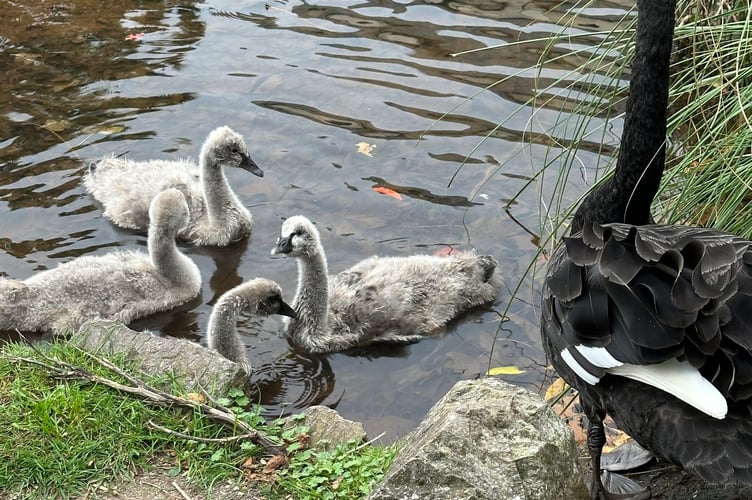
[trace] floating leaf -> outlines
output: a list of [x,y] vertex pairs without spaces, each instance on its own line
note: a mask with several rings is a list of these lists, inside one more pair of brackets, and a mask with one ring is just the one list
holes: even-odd
[[43,126],[44,128],[53,132],[60,132],[65,130],[70,127],[70,122],[67,120],[47,120]]
[[402,196],[396,191],[390,188],[381,186],[376,186],[378,187],[373,187],[373,190],[381,194],[387,195],[402,201]]
[[488,370],[487,375],[491,376],[500,375],[518,375],[526,372],[515,366],[498,366]]
[[376,146],[375,144],[371,144],[364,142],[359,142],[356,146],[358,152],[367,156],[372,157],[373,157],[372,153]]
[[463,253],[459,250],[458,250],[451,246],[446,246],[441,248],[440,248],[433,253],[433,255],[438,256],[448,256],[457,255]]
[[553,381],[546,391],[544,397],[545,401],[549,401],[559,397],[562,393],[566,391],[569,387],[565,381],[559,376],[557,379]]
[[143,32],[139,33],[132,33],[128,34],[125,38],[125,40],[138,41],[139,41],[143,38],[144,34]]
[[110,135],[120,133],[127,129],[122,125],[116,125],[106,126],[102,125],[104,126],[99,126],[94,129],[95,132],[105,135]]

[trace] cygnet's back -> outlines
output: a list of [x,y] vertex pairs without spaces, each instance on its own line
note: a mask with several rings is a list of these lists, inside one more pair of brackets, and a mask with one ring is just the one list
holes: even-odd
[[299,270],[298,287],[294,305],[299,317],[289,322],[289,333],[293,343],[311,352],[326,352],[343,350],[373,342],[413,342],[433,333],[464,312],[474,307],[493,302],[500,292],[501,284],[496,262],[491,256],[479,255],[472,251],[450,256],[417,255],[404,257],[371,257],[334,276],[328,277],[326,259],[317,229],[309,220],[302,216],[295,216],[286,220],[282,227],[281,235],[273,252],[297,257]]
[[18,329],[24,331],[42,331],[62,334],[77,328],[87,320],[97,318],[117,320],[127,323],[144,316],[178,306],[197,296],[201,285],[201,277],[197,266],[177,249],[175,239],[178,232],[188,222],[188,209],[182,194],[174,189],[161,192],[155,197],[150,210],[152,224],[149,229],[149,254],[137,251],[123,250],[99,256],[82,256],[49,270],[41,272],[23,281],[13,280],[0,280],[0,329]]
[[295,311],[283,300],[281,290],[278,284],[268,279],[258,278],[241,284],[223,294],[218,300],[211,313],[207,335],[207,343],[209,347],[215,349],[225,357],[240,364],[247,373],[251,373],[251,367],[246,355],[245,349],[236,328],[237,320],[242,313],[252,317],[278,314],[292,317],[296,316]]
[[171,188],[179,189],[184,195],[189,208],[190,220],[179,233],[179,238],[200,245],[224,246],[250,235],[253,225],[251,214],[243,205],[229,186],[222,170],[224,166],[241,168],[263,178],[263,172],[251,158],[242,136],[226,126],[212,131],[203,144],[198,163],[188,160],[159,160],[135,161],[125,158],[105,157],[91,167],[84,177],[84,187],[104,206],[104,215],[118,226],[145,232],[149,224],[148,211],[152,199],[161,191]]

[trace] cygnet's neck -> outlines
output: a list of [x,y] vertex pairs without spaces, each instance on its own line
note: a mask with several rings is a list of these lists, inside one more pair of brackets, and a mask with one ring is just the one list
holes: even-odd
[[171,221],[167,220],[155,220],[149,230],[148,239],[148,247],[150,258],[152,263],[159,273],[175,281],[182,281],[190,272],[192,261],[178,250],[175,239],[178,233],[170,225]]
[[210,221],[222,221],[226,219],[226,215],[237,203],[235,196],[232,192],[228,184],[221,165],[217,159],[209,152],[204,152],[200,160],[201,164],[201,180],[204,196],[204,200]]
[[209,347],[217,349],[222,354],[229,358],[228,352],[223,352],[220,346],[229,346],[237,337],[236,325],[239,314],[238,308],[233,302],[233,297],[223,296],[214,307],[209,321],[208,328]]
[[297,257],[298,261],[298,284],[293,307],[297,312],[298,318],[290,320],[290,333],[293,339],[302,335],[310,335],[314,333],[325,332],[328,328],[327,322],[328,312],[328,272],[326,258],[323,249],[319,243],[313,253],[308,253]]

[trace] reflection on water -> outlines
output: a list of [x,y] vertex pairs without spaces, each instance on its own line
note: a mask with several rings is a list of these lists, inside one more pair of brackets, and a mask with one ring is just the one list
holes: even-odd
[[343,395],[335,393],[335,375],[326,357],[303,353],[289,352],[282,356],[253,367],[251,380],[255,393],[250,395],[252,401],[258,402],[267,409],[267,415],[271,417],[284,416],[298,412],[310,406],[322,404],[335,409]]
[[[390,440],[406,433],[457,380],[481,376],[490,366],[517,365],[527,373],[510,381],[535,389],[542,384],[545,362],[538,338],[536,287],[528,283],[509,304],[511,294],[534,255],[539,238],[538,205],[547,188],[536,175],[553,140],[566,148],[572,130],[550,130],[562,106],[572,110],[572,97],[545,94],[531,120],[533,89],[562,80],[555,88],[577,79],[578,56],[565,56],[573,41],[556,43],[541,71],[531,70],[570,5],[547,1],[422,1],[236,2],[217,0],[210,5],[184,0],[158,2],[77,0],[53,4],[25,0],[3,3],[0,53],[0,275],[21,279],[81,255],[100,254],[119,247],[145,249],[145,237],[110,225],[80,185],[86,164],[106,154],[126,154],[135,159],[197,157],[203,139],[215,126],[228,125],[244,134],[253,156],[265,173],[264,179],[249,179],[241,173],[226,172],[229,183],[255,216],[254,238],[226,248],[181,247],[200,267],[204,283],[200,297],[181,308],[141,320],[132,326],[202,343],[212,305],[222,293],[245,280],[260,276],[278,280],[288,301],[294,297],[297,275],[294,260],[269,258],[283,219],[300,212],[318,224],[333,274],[372,254],[395,255],[474,248],[497,257],[506,287],[499,301],[490,309],[475,311],[450,327],[445,335],[408,346],[316,357],[293,352],[284,337],[280,319],[244,320],[237,325],[254,369],[253,382],[269,414],[287,413],[317,403],[335,406],[345,417],[363,421],[371,436],[385,432]],[[611,29],[631,3],[601,1],[566,28],[584,51],[599,41],[596,32]],[[585,170],[600,166],[598,152],[617,144],[617,130],[603,145],[599,135],[576,152]],[[454,53],[497,44],[503,48],[452,57]],[[573,100],[589,101],[587,84]],[[374,188],[388,188],[402,196],[386,196]],[[596,115],[611,104],[594,101]],[[569,197],[574,198],[584,186],[574,183]],[[363,141],[370,147],[368,156],[356,146]]]

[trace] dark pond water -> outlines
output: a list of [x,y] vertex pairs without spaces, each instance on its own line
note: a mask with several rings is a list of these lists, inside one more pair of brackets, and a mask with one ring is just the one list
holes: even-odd
[[[69,2],[0,2],[0,275],[21,279],[81,255],[99,254],[121,247],[145,247],[144,237],[114,228],[80,186],[85,164],[103,155],[125,153],[136,159],[195,157],[208,131],[224,123],[244,134],[254,157],[266,174],[263,180],[241,171],[226,172],[232,187],[255,215],[253,242],[222,249],[183,247],[201,268],[204,282],[201,298],[182,308],[134,324],[202,343],[212,304],[223,291],[259,275],[277,280],[292,300],[297,276],[294,261],[269,257],[283,218],[300,213],[317,222],[334,273],[372,254],[403,255],[474,247],[498,258],[506,289],[491,310],[475,312],[452,326],[444,336],[386,352],[308,356],[291,354],[277,319],[240,323],[262,402],[270,413],[288,413],[319,402],[336,408],[346,417],[364,422],[371,437],[384,432],[387,442],[407,433],[455,381],[481,376],[491,366],[518,366],[525,373],[504,378],[537,391],[543,382],[546,364],[538,340],[536,283],[528,279],[512,301],[511,294],[535,255],[541,202],[550,186],[533,181],[506,213],[503,209],[554,151],[536,132],[553,129],[564,101],[553,94],[534,108],[525,104],[541,81],[577,78],[568,72],[582,61],[573,56],[545,62],[541,71],[525,70],[537,64],[549,33],[562,31],[558,19],[572,6],[550,1],[332,1],[322,2],[190,1],[80,0]],[[608,29],[631,2],[601,2],[582,12],[570,31],[578,33]],[[454,58],[449,53],[522,40],[534,41]],[[583,167],[593,168],[600,160],[585,148],[576,153]],[[373,190],[383,185],[401,193],[401,201]],[[585,185],[573,177],[569,200],[579,195]],[[358,150],[359,142],[373,146],[369,156]],[[598,39],[577,39],[583,49]],[[499,79],[504,81],[487,92],[478,92]],[[564,140],[570,131],[560,129],[553,134]],[[509,301],[508,322],[499,320]],[[559,55],[572,47],[563,43]]]

